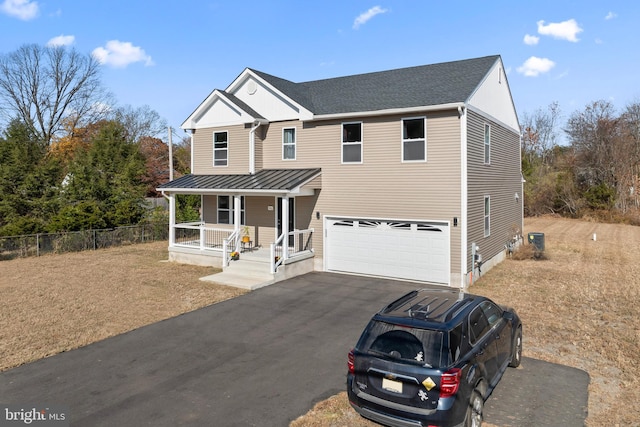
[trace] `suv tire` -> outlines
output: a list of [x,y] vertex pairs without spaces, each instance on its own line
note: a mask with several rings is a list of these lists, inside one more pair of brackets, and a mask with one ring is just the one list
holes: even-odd
[[472,393],[466,415],[464,425],[466,427],[480,427],[482,423],[484,401],[480,393],[476,388]]
[[521,362],[522,354],[522,328],[518,328],[516,335],[514,339],[512,354],[511,361],[508,366],[515,368],[519,366]]

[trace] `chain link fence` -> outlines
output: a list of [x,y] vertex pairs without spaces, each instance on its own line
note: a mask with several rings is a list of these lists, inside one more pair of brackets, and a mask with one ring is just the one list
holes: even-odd
[[73,232],[35,234],[31,235],[0,237],[0,260],[5,260],[23,257],[40,256],[46,254],[57,254],[90,250],[148,242],[168,240],[169,236],[169,226],[167,222],[152,222],[140,225],[121,227],[111,229],[89,230]]

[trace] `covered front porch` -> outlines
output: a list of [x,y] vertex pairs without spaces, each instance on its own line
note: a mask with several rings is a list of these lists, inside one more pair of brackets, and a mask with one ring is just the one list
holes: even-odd
[[[237,275],[257,275],[267,284],[308,272],[313,271],[315,251],[313,246],[314,230],[309,225],[320,185],[320,169],[293,169],[289,170],[263,170],[254,174],[240,175],[187,175],[170,182],[159,188],[169,200],[170,216],[169,261],[218,267],[228,276],[232,272]],[[176,223],[176,197],[180,194],[196,194],[202,197],[200,221],[187,223]]]

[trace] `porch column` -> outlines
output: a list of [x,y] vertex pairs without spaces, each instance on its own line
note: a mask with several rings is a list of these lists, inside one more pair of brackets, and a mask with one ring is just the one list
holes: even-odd
[[175,195],[171,193],[168,197],[169,203],[169,247],[173,247],[175,244],[175,236],[176,214],[176,210]]
[[289,203],[289,199],[287,196],[283,196],[282,199],[281,214],[282,228],[284,236],[282,244],[283,250],[282,256],[284,260],[288,259],[288,249],[289,245],[288,240],[289,228],[289,209],[288,207]]
[[[234,226],[234,230],[238,235],[240,230],[241,222],[241,196],[236,194],[233,198],[233,212],[234,216],[233,220]],[[240,239],[236,237],[236,246],[234,250],[239,252],[240,248]]]

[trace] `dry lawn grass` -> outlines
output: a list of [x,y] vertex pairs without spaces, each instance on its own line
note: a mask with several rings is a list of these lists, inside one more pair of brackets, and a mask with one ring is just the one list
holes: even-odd
[[66,351],[164,319],[242,294],[243,290],[202,282],[198,278],[214,273],[214,269],[160,262],[167,259],[167,242],[157,242],[95,251],[0,261],[0,371],[61,352]]
[[[583,369],[591,375],[587,426],[639,426],[640,420],[640,227],[607,224],[548,217],[527,219],[525,223],[525,232],[545,232],[545,256],[541,259],[507,260],[487,273],[471,288],[471,292],[488,296],[500,303],[513,306],[522,318],[524,326],[524,356]],[[292,427],[318,427],[341,426],[371,427],[379,425],[355,417],[344,392],[318,404],[307,414],[292,423]],[[596,241],[591,240],[596,232]]]
[[[640,227],[551,218],[526,219],[525,232],[545,232],[546,251],[544,259],[507,260],[487,273],[472,287],[471,291],[488,296],[500,303],[514,306],[524,322],[524,356],[580,368],[590,373],[588,426],[638,426],[640,418],[640,283]],[[159,262],[167,258],[166,244],[162,242],[97,251],[0,262],[0,371],[31,361],[93,342],[241,294],[241,290],[198,281],[200,277],[213,273],[213,269]],[[361,418],[350,408],[344,392],[317,404],[309,413],[292,422],[291,427],[378,426]],[[591,240],[594,232],[598,240]]]

